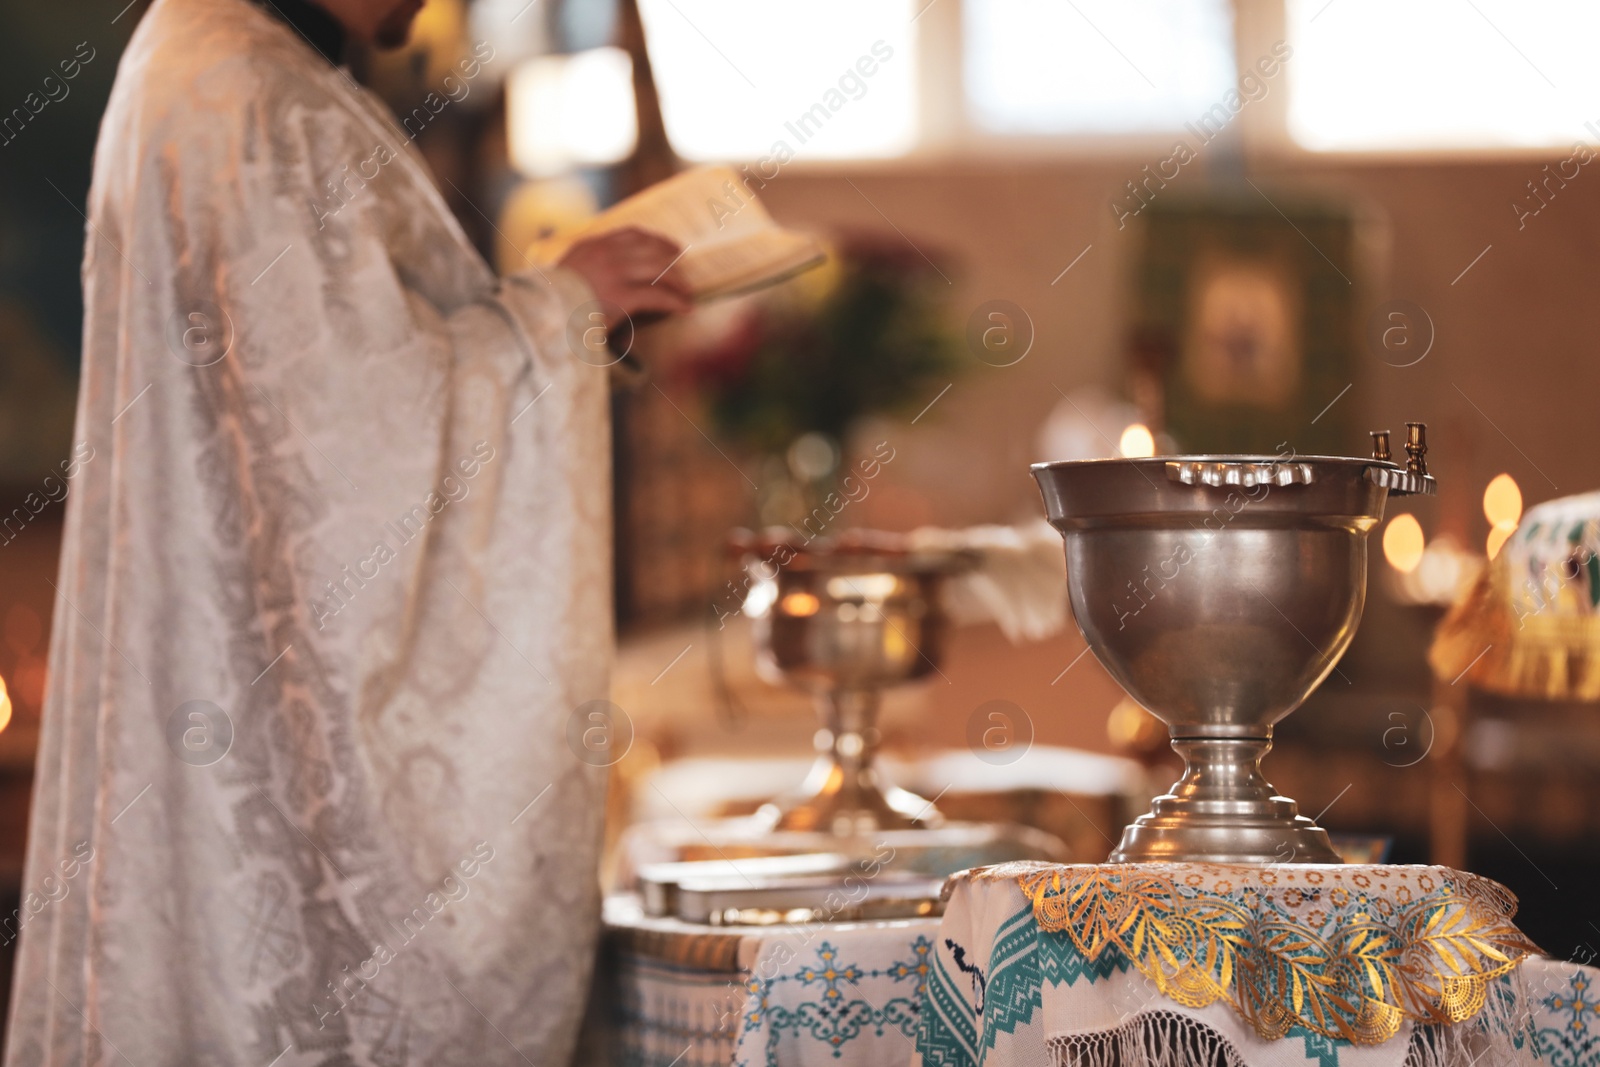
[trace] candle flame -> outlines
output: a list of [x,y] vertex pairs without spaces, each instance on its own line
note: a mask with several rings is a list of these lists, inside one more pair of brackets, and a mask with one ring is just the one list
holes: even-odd
[[1142,458],[1155,456],[1155,442],[1151,431],[1144,424],[1135,422],[1129,425],[1122,432],[1119,443],[1119,451],[1125,458]]
[[1382,542],[1384,555],[1389,564],[1402,573],[1409,573],[1415,570],[1421,563],[1425,548],[1425,538],[1419,523],[1412,514],[1400,514],[1390,521],[1384,533]]
[[1483,496],[1483,511],[1492,527],[1515,528],[1521,517],[1523,502],[1519,486],[1512,476],[1506,472],[1498,475],[1488,483]]

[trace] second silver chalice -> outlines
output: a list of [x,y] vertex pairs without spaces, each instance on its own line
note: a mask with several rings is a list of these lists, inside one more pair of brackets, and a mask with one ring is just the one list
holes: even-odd
[[1406,466],[1389,461],[1387,434],[1378,435],[1375,458],[1235,456],[1189,456],[1048,463],[1033,467],[1051,522],[1064,537],[1071,603],[1078,625],[1098,659],[1131,696],[1169,726],[1172,747],[1186,760],[1185,774],[1124,833],[1110,861],[1339,862],[1326,834],[1263,778],[1259,763],[1271,746],[1273,725],[1298,707],[1331,671],[1353,638],[1365,603],[1368,534],[1380,520],[1389,494],[1434,492],[1424,461],[1423,426],[1412,423]]
[[883,688],[925,677],[938,669],[947,626],[938,595],[944,577],[971,564],[960,552],[910,552],[882,537],[852,542],[745,541],[738,545],[749,584],[743,611],[753,620],[758,673],[766,681],[812,692],[822,722],[814,740],[819,757],[796,795],[766,805],[758,815],[774,829],[844,834],[937,826],[943,819],[930,801],[881,781],[873,761],[879,741],[877,714]]

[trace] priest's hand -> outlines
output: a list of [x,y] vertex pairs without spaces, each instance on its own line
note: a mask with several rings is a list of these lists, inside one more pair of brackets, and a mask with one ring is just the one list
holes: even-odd
[[687,311],[692,307],[690,290],[675,265],[683,250],[673,242],[661,236],[636,227],[628,227],[576,241],[557,264],[583,275],[604,307],[608,328],[615,328],[624,316],[640,324],[665,315]]

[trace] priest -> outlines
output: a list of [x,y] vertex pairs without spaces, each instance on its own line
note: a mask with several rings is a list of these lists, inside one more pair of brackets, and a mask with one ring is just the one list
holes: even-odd
[[[88,209],[83,372],[25,883],[6,1064],[385,1065],[561,1065],[571,1056],[598,923],[596,872],[604,770],[586,703],[605,698],[611,632],[607,372],[568,340],[596,322],[685,309],[671,243],[634,230],[578,244],[559,267],[496,277],[469,244],[394,118],[338,65],[345,42],[402,43],[421,0],[155,0],[127,48],[101,130]],[[379,157],[383,164],[330,213],[327,188]]]

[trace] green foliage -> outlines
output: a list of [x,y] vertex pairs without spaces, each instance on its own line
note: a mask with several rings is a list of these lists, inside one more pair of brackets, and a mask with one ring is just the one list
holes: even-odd
[[942,322],[941,280],[896,263],[868,258],[845,258],[838,282],[816,310],[765,311],[752,338],[753,347],[741,369],[710,384],[710,411],[718,434],[755,452],[778,454],[803,433],[818,432],[842,441],[854,423],[867,414],[914,414],[955,374],[959,358],[955,341]]

